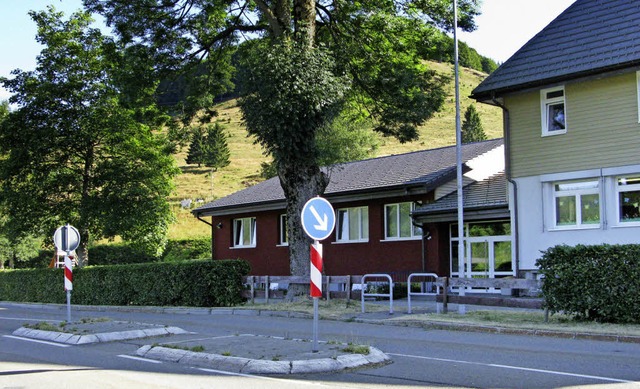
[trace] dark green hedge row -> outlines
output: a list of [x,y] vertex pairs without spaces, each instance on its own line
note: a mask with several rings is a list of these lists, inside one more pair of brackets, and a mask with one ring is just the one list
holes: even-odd
[[615,323],[640,323],[640,245],[580,245],[573,247],[561,245],[549,248],[537,262],[544,279],[542,290],[546,305],[551,312],[563,312],[576,318]]
[[[214,261],[197,261],[103,266],[74,269],[71,304],[88,305],[192,306],[200,307],[229,306],[241,303],[242,277],[248,274],[249,266],[247,262],[239,260]],[[64,274],[62,269],[32,269],[28,270],[13,270],[0,272],[0,301],[56,303],[66,303],[66,294],[64,290]]]
[[[168,242],[162,257],[158,258],[124,243],[115,243],[94,245],[89,248],[89,263],[91,266],[125,264],[142,263],[146,263],[160,261],[177,261],[199,259],[211,259],[211,237],[199,238],[172,240]],[[43,268],[48,266],[53,256],[53,250],[41,250],[38,256],[24,261],[19,261],[15,263],[16,268]]]

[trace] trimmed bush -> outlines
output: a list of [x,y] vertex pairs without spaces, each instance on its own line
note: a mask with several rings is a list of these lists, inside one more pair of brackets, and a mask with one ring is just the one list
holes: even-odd
[[102,244],[89,247],[89,266],[112,265],[116,265],[152,262],[158,260],[154,256],[137,249],[126,243],[119,243],[115,244]]
[[579,245],[574,247],[560,245],[547,249],[536,263],[544,277],[542,292],[546,306],[552,313],[563,312],[580,319],[617,323],[640,323],[640,245]]
[[[162,306],[193,306],[198,307],[229,306],[241,303],[242,277],[249,273],[249,264],[240,260],[208,261],[179,262],[102,266],[74,269],[73,279],[72,304],[87,305],[139,305]],[[21,302],[66,303],[66,295],[63,289],[63,269],[32,269],[30,270],[13,270],[0,272],[0,300]]]

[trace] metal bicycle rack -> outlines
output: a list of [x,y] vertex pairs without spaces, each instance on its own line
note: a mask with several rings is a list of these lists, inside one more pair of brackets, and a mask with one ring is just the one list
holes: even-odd
[[[393,282],[391,276],[387,274],[366,274],[362,276],[361,282],[362,288],[361,297],[361,301],[362,313],[365,313],[365,304],[364,306],[365,297],[388,297],[390,302],[390,307],[389,314],[393,314]],[[379,293],[366,293],[365,278],[387,278],[389,285],[389,294]]]
[[440,293],[439,292],[440,286],[437,286],[437,292],[433,293],[434,292],[411,292],[411,282],[413,277],[433,277],[434,283],[438,278],[437,274],[433,273],[413,273],[408,276],[407,282],[408,296],[408,313],[411,314],[412,310],[411,300],[412,296],[434,296]]

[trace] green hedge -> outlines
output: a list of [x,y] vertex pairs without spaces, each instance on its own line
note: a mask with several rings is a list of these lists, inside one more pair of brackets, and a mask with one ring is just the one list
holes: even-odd
[[537,262],[544,279],[542,290],[546,305],[552,313],[563,312],[576,318],[615,323],[640,323],[640,245],[580,245],[573,247],[561,245],[549,248]]
[[[177,262],[103,266],[74,269],[73,279],[72,304],[87,305],[137,305],[160,306],[195,306],[200,307],[223,306],[231,306],[242,302],[241,291],[243,287],[241,278],[249,273],[249,266],[247,262],[239,260],[209,261]],[[66,303],[66,294],[63,289],[64,274],[62,269],[31,269],[29,270],[11,270],[0,272],[0,301],[56,303]]]

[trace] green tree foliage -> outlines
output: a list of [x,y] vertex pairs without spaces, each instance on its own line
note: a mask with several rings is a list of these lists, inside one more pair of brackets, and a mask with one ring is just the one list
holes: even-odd
[[482,141],[488,139],[484,131],[482,126],[480,117],[473,103],[466,109],[464,116],[464,120],[461,127],[462,133],[462,143],[468,143]]
[[199,168],[202,164],[204,159],[203,155],[204,153],[205,138],[206,138],[205,132],[202,126],[197,126],[192,128],[191,133],[191,140],[188,152],[185,163],[190,164],[197,164]]
[[[336,164],[365,159],[374,157],[379,145],[378,137],[370,131],[371,123],[365,120],[360,120],[347,115],[340,115],[329,127],[318,132],[318,148],[319,156],[318,161],[321,166],[330,166]],[[262,162],[260,174],[261,178],[268,179],[277,176],[276,165],[272,162]]]
[[[230,53],[244,40],[244,48],[239,57],[242,85],[241,109],[248,130],[274,159],[287,202],[291,274],[305,276],[309,271],[309,240],[302,231],[299,214],[307,199],[324,192],[329,178],[319,169],[318,133],[331,124],[346,106],[375,121],[375,129],[382,134],[407,142],[417,138],[417,127],[439,110],[445,99],[445,80],[424,65],[418,49],[433,37],[437,28],[451,29],[453,12],[450,0],[409,0],[391,1],[369,0],[354,2],[339,0],[242,0],[235,2],[200,0],[155,1],[83,0],[90,11],[102,14],[123,43],[143,46],[156,65],[155,69],[167,72],[182,71],[204,65],[197,87],[190,90],[185,113],[192,113],[198,108],[210,109],[214,97],[230,81]],[[459,26],[468,31],[475,29],[474,18],[478,13],[478,0],[459,0]]]
[[215,171],[220,168],[227,167],[230,163],[230,152],[227,141],[228,136],[224,128],[221,124],[216,122],[217,123],[206,125],[206,134],[205,145],[203,155],[203,162],[205,166],[210,168]]
[[0,122],[2,122],[2,120],[7,117],[10,111],[9,102],[8,100],[3,100],[1,101],[0,102]]
[[203,126],[194,127],[192,131],[192,138],[188,153],[186,160],[186,164],[196,164],[200,167],[202,165],[209,167],[214,171],[230,164],[230,152],[228,147],[227,138],[224,128],[220,123],[216,123]]
[[23,237],[19,239],[11,239],[9,234],[2,234],[0,237],[0,269],[4,269],[6,264],[9,268],[14,268],[22,263],[32,260],[39,256],[42,243],[42,239],[38,237],[30,236]]
[[12,79],[0,79],[0,83],[14,94],[11,99],[19,108],[9,114],[0,127],[0,150],[5,156],[0,162],[0,177],[2,181],[1,201],[9,216],[9,225],[16,234],[23,232],[50,236],[57,226],[68,222],[76,226],[81,233],[81,245],[78,252],[82,265],[88,264],[87,244],[93,239],[121,237],[157,254],[163,248],[172,214],[166,199],[173,187],[172,178],[178,172],[166,141],[153,133],[153,126],[161,122],[155,107],[151,104],[153,90],[140,79],[135,89],[129,83],[133,64],[140,54],[131,49],[123,51],[96,29],[89,28],[91,19],[88,13],[74,13],[67,22],[63,20],[63,14],[51,7],[46,11],[30,13],[38,28],[37,41],[45,47],[37,58],[37,69],[26,72],[14,70]]
[[318,136],[319,162],[321,166],[328,166],[341,163],[365,159],[374,157],[379,145],[378,137],[370,131],[371,123],[365,120],[359,120],[348,115],[342,115],[335,119],[328,129],[319,131]]
[[[420,50],[422,58],[443,62],[454,63],[454,42],[453,38],[438,30],[431,39],[425,42],[425,44],[420,46]],[[498,66],[495,61],[487,57],[481,55],[474,49],[468,46],[465,42],[459,41],[459,62],[460,66],[469,68],[484,72],[488,74],[492,73]]]

